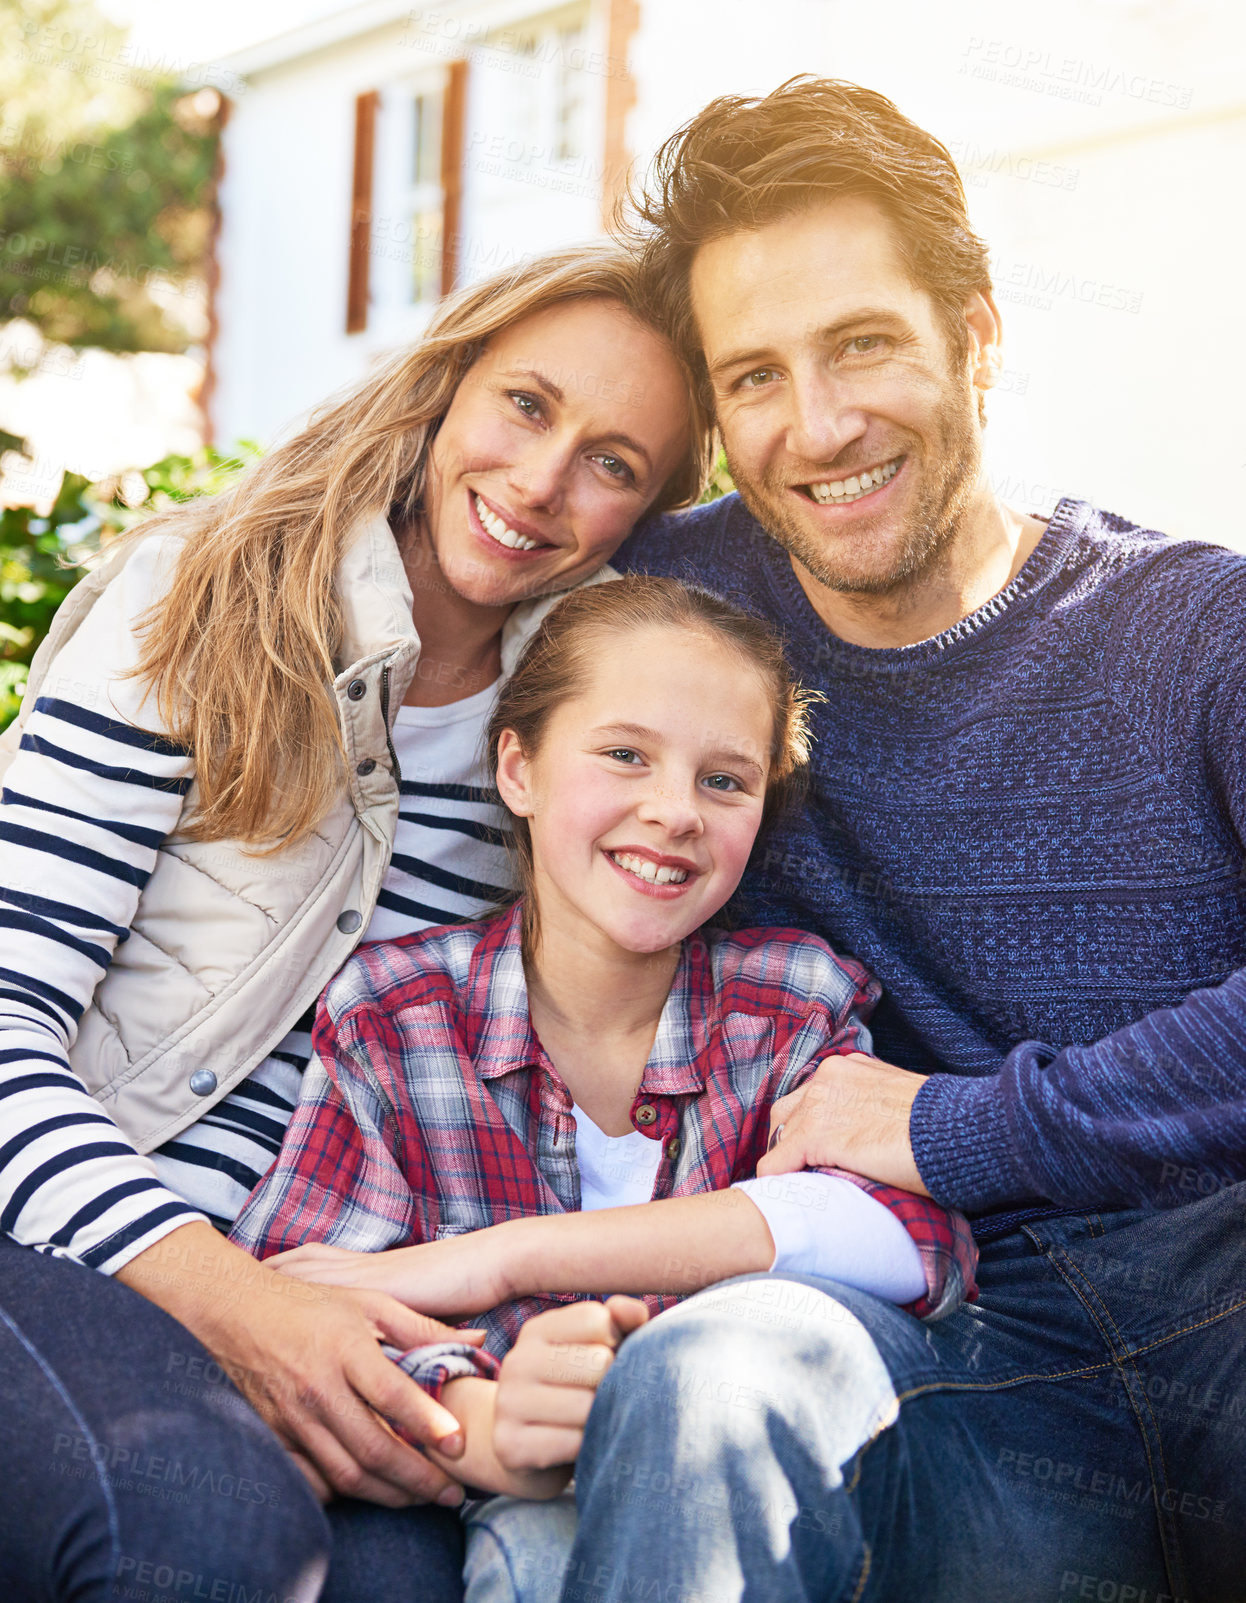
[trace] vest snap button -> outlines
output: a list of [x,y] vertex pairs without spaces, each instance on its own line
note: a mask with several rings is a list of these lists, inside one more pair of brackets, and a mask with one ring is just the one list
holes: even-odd
[[336,927],[341,933],[348,934],[356,932],[362,924],[362,916],[357,910],[349,909],[342,912],[336,920]]
[[357,765],[356,771],[359,776],[364,777],[371,774],[375,770],[377,765],[375,760],[371,758],[366,758]]
[[362,679],[355,679],[347,685],[347,697],[353,701],[363,700],[367,692],[367,683]]
[[636,1124],[643,1126],[653,1125],[657,1118],[657,1110],[651,1103],[641,1103],[634,1109],[634,1120]]
[[206,1069],[198,1069],[190,1076],[189,1085],[192,1092],[199,1097],[210,1095],[217,1087],[217,1077],[213,1071]]

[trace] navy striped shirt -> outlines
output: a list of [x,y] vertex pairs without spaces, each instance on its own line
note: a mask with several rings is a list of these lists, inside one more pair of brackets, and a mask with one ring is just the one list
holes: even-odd
[[[137,680],[127,676],[138,654],[136,623],[164,589],[176,543],[154,539],[139,548],[93,606],[88,623],[62,648],[27,720],[0,795],[0,1231],[25,1245],[68,1255],[110,1274],[188,1220],[207,1216],[226,1226],[280,1146],[309,1050],[307,1034],[294,1031],[238,1088],[157,1154],[142,1157],[69,1067],[67,1049],[117,946],[126,939],[161,844],[177,825],[194,774],[191,753],[162,735],[158,714]],[[479,739],[493,699],[489,691],[443,710],[402,709],[394,739],[405,773],[394,864],[384,882],[384,932],[408,932],[456,915],[479,913],[507,882],[499,814],[484,796]]]

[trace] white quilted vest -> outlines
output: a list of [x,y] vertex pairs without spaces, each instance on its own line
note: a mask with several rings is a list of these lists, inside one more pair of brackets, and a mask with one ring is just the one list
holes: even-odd
[[[337,575],[343,616],[342,670],[332,684],[345,741],[349,786],[309,838],[268,857],[255,857],[236,841],[189,842],[167,839],[139,902],[129,939],[119,945],[69,1046],[71,1067],[142,1152],[150,1151],[193,1122],[252,1071],[314,1001],[368,926],[392,850],[400,798],[388,731],[416,670],[421,645],[411,619],[411,590],[388,522],[378,515],[360,527],[346,552]],[[24,719],[44,685],[56,685],[58,654],[87,621],[93,604],[138,547],[132,547],[82,580],[66,599],[33,662],[21,714],[0,739],[0,778],[17,748]],[[557,596],[522,603],[509,617],[503,635],[503,673],[510,673],[524,645]],[[614,576],[605,568],[589,582]]]

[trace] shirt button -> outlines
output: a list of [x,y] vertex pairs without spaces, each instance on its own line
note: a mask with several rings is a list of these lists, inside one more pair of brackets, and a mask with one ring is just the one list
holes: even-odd
[[367,695],[367,682],[362,679],[355,679],[348,684],[347,691],[348,698],[355,702],[362,699]]
[[217,1087],[217,1077],[213,1071],[206,1069],[199,1069],[192,1074],[189,1081],[190,1088],[194,1094],[200,1097],[210,1095]]
[[375,760],[371,758],[366,758],[357,765],[356,772],[359,776],[364,777],[371,774],[375,769],[377,765]]
[[362,923],[362,917],[358,910],[349,909],[342,912],[336,920],[336,927],[341,933],[348,934],[358,931]]
[[635,1108],[633,1116],[635,1124],[646,1127],[651,1125],[657,1120],[657,1109],[650,1103],[641,1103]]
[[665,1146],[665,1151],[667,1158],[673,1161],[677,1160],[682,1150],[682,1143],[679,1137],[672,1137],[667,1142]]

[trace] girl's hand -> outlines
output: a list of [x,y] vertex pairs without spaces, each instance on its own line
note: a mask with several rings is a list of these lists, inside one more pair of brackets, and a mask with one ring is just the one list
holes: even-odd
[[360,1252],[323,1243],[309,1243],[263,1260],[266,1266],[296,1279],[317,1283],[360,1287],[373,1282],[371,1261],[379,1258],[382,1254]]
[[492,1446],[499,1462],[509,1471],[518,1473],[546,1470],[573,1463],[580,1451],[584,1427],[598,1386],[624,1338],[648,1320],[648,1310],[640,1299],[614,1295],[606,1303],[584,1302],[562,1307],[533,1317],[524,1324],[515,1345],[503,1360],[497,1386]]
[[360,1252],[320,1243],[310,1243],[266,1259],[265,1263],[279,1272],[305,1281],[383,1291],[414,1310],[446,1319],[460,1319],[489,1311],[513,1295],[503,1271],[500,1226],[437,1241],[375,1252]]

